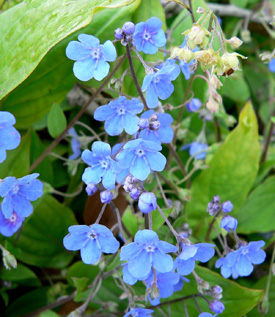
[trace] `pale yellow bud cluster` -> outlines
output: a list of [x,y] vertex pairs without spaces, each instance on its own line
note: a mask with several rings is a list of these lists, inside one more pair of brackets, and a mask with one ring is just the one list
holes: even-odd
[[217,70],[217,74],[220,75],[230,75],[230,73],[236,71],[236,70],[240,70],[239,65],[239,61],[238,57],[242,57],[240,58],[244,59],[248,58],[240,54],[233,52],[235,53],[226,53],[221,57],[222,63],[222,67],[219,67]]
[[209,41],[210,32],[199,24],[193,24],[192,28],[188,30],[181,34],[189,36],[188,37],[187,44],[188,45],[190,49],[194,49],[195,47],[199,45],[203,48],[205,48]]
[[186,47],[182,48],[176,47],[174,49],[173,47],[170,58],[177,58],[184,61],[188,63],[193,59],[194,59],[194,54],[191,50]]
[[215,52],[213,49],[209,49],[207,50],[203,50],[195,52],[195,59],[199,62],[200,62],[202,70],[205,71],[211,67],[212,65],[216,65],[218,62],[220,58],[219,53]]

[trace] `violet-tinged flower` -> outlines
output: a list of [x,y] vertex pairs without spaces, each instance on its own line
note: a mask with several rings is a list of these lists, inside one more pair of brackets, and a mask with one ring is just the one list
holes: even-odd
[[232,211],[233,209],[233,203],[232,205],[231,201],[226,201],[222,203],[222,211],[226,213],[228,213]]
[[1,209],[1,206],[0,209],[0,234],[2,234],[4,236],[9,237],[13,235],[21,226],[25,218],[23,217],[18,216],[17,213],[13,212],[11,216],[7,219],[5,218]]
[[0,181],[0,195],[3,199],[1,206],[2,211],[5,218],[9,220],[13,213],[14,211],[20,218],[29,216],[33,211],[33,207],[30,201],[34,201],[43,195],[43,183],[36,178],[40,175],[38,173],[34,173],[18,179],[14,177],[7,177]]
[[156,210],[157,206],[157,202],[155,194],[154,194],[150,192],[145,192],[141,194],[138,201],[138,206],[140,210],[144,213],[148,213],[154,210]]
[[239,249],[229,253],[225,257],[218,260],[215,265],[216,268],[221,268],[221,273],[224,278],[229,278],[232,274],[232,278],[235,279],[241,276],[249,276],[252,272],[254,268],[252,264],[260,264],[264,262],[266,255],[265,251],[261,250],[265,243],[264,241],[257,241],[255,242],[251,242],[245,246],[241,246]]
[[164,31],[161,28],[163,24],[161,20],[155,17],[153,17],[144,22],[137,23],[135,27],[135,31],[133,35],[134,41],[134,45],[138,51],[142,51],[146,54],[155,54],[158,50],[158,48],[164,46],[166,42],[166,39]]
[[117,40],[121,40],[123,37],[123,32],[121,28],[119,28],[114,31],[114,35]]
[[104,127],[106,131],[109,135],[113,136],[121,134],[125,128],[126,133],[131,135],[138,131],[138,126],[139,118],[135,115],[143,111],[143,104],[137,99],[127,100],[127,97],[122,96],[117,99],[112,101],[107,105],[101,106],[97,108],[94,114],[94,118],[99,121],[105,121]]
[[110,68],[110,66],[107,62],[114,62],[117,56],[116,50],[113,44],[110,40],[106,41],[103,45],[100,45],[100,41],[95,37],[91,35],[84,34],[80,34],[78,37],[79,42],[77,41],[71,41],[68,45],[66,49],[66,54],[68,58],[75,61],[73,68],[74,75],[80,80],[87,81],[94,78],[98,81],[100,81],[107,76]]
[[217,315],[218,314],[212,315],[213,314],[206,312],[201,313],[198,317],[216,317]]
[[[157,287],[159,291],[159,297],[155,298],[156,299],[151,299],[150,294],[148,297],[149,300],[152,305],[158,305],[160,302],[160,298],[167,298],[171,296],[176,291],[180,291],[181,290],[183,286],[183,282],[180,275],[178,273],[172,272],[160,273],[156,271],[156,281]],[[151,273],[145,281],[147,285],[147,290],[151,287],[153,286],[154,280],[154,275],[153,270]],[[178,290],[175,290],[175,285],[177,289]]]
[[161,70],[151,73],[145,76],[141,89],[144,93],[146,90],[146,101],[149,108],[156,108],[159,102],[158,98],[164,100],[168,98],[174,91],[174,87],[171,81],[175,80],[178,76],[180,72],[179,65],[174,64],[163,67]]
[[181,246],[182,250],[181,252],[175,260],[174,262],[175,266],[176,267],[179,274],[184,275],[188,275],[194,270],[195,266],[195,261],[199,261],[204,263],[208,261],[214,256],[215,252],[213,248],[215,245],[207,243],[199,243],[194,245],[190,245],[182,243]]
[[124,23],[124,24],[122,28],[122,30],[125,34],[130,35],[134,33],[135,31],[135,24],[132,22],[128,22]]
[[88,196],[91,196],[97,192],[98,188],[95,184],[91,183],[89,183],[86,187],[85,189]]
[[94,224],[90,226],[84,225],[74,225],[69,227],[69,234],[63,238],[63,243],[66,249],[72,251],[80,250],[82,261],[86,264],[93,264],[99,261],[101,256],[102,252],[110,254],[114,253],[118,250],[119,246],[119,242],[115,238],[112,232],[106,227],[102,225],[98,224]]
[[141,130],[145,129],[149,127],[149,120],[144,118],[141,118],[138,123],[138,125]]
[[224,304],[220,301],[211,301],[209,304],[209,308],[215,313],[221,314],[223,312],[225,308]]
[[111,202],[112,198],[113,200],[113,195],[111,191],[108,190],[100,192],[100,198],[102,203],[107,203]]
[[86,163],[92,167],[86,168],[82,176],[82,180],[88,185],[90,183],[98,184],[102,179],[103,186],[107,189],[113,189],[115,186],[115,181],[117,169],[117,163],[111,157],[111,148],[109,144],[99,141],[93,143],[91,150],[93,151],[85,150],[82,154],[82,160]]
[[[153,130],[149,128],[149,126],[140,132],[140,138],[150,141],[155,142],[159,144],[164,143],[170,143],[172,140],[174,135],[174,131],[170,125],[172,124],[173,120],[172,116],[170,114],[162,113],[158,113],[157,116],[157,120],[160,124],[158,129],[157,130]],[[150,110],[145,112],[140,116],[142,117],[140,118],[149,119],[152,114],[154,114],[154,110]]]
[[140,308],[137,308],[130,310],[128,313],[123,316],[124,317],[152,317],[151,313],[155,312],[154,311],[149,309]]
[[186,108],[188,112],[195,112],[199,110],[202,104],[200,100],[197,98],[192,98],[192,100],[188,103],[186,104]]
[[138,188],[134,187],[130,192],[129,194],[132,199],[134,200],[138,200],[140,196],[144,190],[142,190]]
[[134,277],[138,279],[142,278],[150,273],[152,267],[161,273],[170,272],[173,268],[173,260],[171,256],[165,253],[173,252],[177,252],[177,248],[171,244],[164,241],[160,241],[157,234],[151,230],[143,229],[145,230],[140,230],[135,234],[134,242],[122,247],[121,249],[120,258],[121,261],[128,261],[128,270],[130,274]]
[[270,62],[268,64],[269,69],[271,72],[275,72],[275,58],[271,58]]
[[236,231],[236,230],[238,223],[237,219],[233,218],[235,217],[229,216],[224,216],[221,221],[220,226],[222,228],[229,232],[230,232],[230,230]]
[[12,150],[16,148],[17,148],[20,143],[21,137],[19,133],[13,126],[16,122],[15,118],[11,113],[4,111],[0,111],[0,163],[2,163],[6,158],[6,150]]
[[124,146],[123,149],[117,154],[116,158],[118,162],[118,167],[124,169],[129,169],[130,173],[136,178],[143,181],[147,178],[151,171],[162,171],[164,168],[166,163],[166,159],[162,153],[158,152],[163,148],[158,144],[145,140],[141,139],[138,139],[127,142]]
[[208,145],[206,144],[196,142],[192,142],[194,143],[188,144],[186,145],[181,148],[181,150],[185,150],[185,149],[189,148],[189,154],[192,156],[196,155],[195,156],[196,159],[204,159],[206,156],[206,151],[203,150],[206,150],[208,147]]
[[71,142],[72,153],[73,152],[69,157],[69,160],[74,160],[78,158],[81,154],[81,144],[78,140],[78,135],[74,127],[70,128],[68,131],[68,133],[71,135],[76,137],[72,137]]

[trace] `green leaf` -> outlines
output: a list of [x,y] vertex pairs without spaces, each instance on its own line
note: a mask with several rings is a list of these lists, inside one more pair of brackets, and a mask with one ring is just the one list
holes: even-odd
[[67,125],[66,117],[65,116],[59,104],[53,104],[50,111],[48,115],[48,121],[47,119],[48,125],[48,129],[49,133],[53,138],[57,138],[65,129]]
[[0,45],[1,56],[0,63],[0,99],[1,99],[28,77],[35,68],[50,49],[59,42],[70,34],[82,28],[90,23],[93,17],[94,13],[104,8],[114,8],[130,4],[134,0],[94,0],[90,1],[82,0],[77,1],[61,0],[57,1],[53,0],[33,0],[31,1],[27,0],[0,14],[0,21],[1,28]]
[[27,267],[19,263],[16,269],[10,270],[6,270],[3,266],[0,271],[0,276],[1,280],[15,282],[13,283],[19,285],[32,286],[40,286],[40,282],[34,272],[32,271]]
[[207,204],[211,201],[214,195],[219,195],[222,201],[231,200],[234,206],[233,215],[239,210],[252,186],[258,171],[260,150],[258,140],[258,128],[257,121],[252,104],[248,102],[240,114],[238,126],[229,134],[224,143],[217,151],[209,164],[209,168],[200,173],[193,183],[191,189],[191,200],[186,207],[186,213],[188,216],[188,220],[192,222],[191,226],[196,227],[195,235],[202,237],[201,229],[207,230],[207,222],[211,221],[211,217],[206,213]]
[[72,277],[72,279],[77,290],[76,297],[75,295],[75,300],[76,302],[81,301],[83,296],[83,292],[87,286],[89,281],[89,278],[85,277],[78,278],[74,277]]
[[124,223],[131,234],[133,236],[135,235],[138,230],[138,216],[133,213],[130,207],[128,207],[123,214],[122,221]]
[[[216,285],[220,285],[223,289],[223,296],[222,301],[225,306],[225,311],[220,315],[223,317],[242,317],[254,307],[261,299],[263,295],[263,291],[261,290],[249,289],[238,284],[230,280],[222,278],[219,274],[213,272],[209,269],[196,266],[196,272],[201,278],[210,283],[211,286]],[[188,276],[191,282],[184,284],[182,291],[174,293],[172,297],[168,298],[171,300],[198,293],[196,281],[192,275]],[[174,304],[171,304],[171,316],[176,317],[185,316],[182,300]],[[188,310],[189,316],[198,316],[197,308],[193,299],[189,299],[185,302]],[[206,302],[202,298],[197,298],[200,308],[205,312],[210,311]],[[162,305],[162,309],[167,312],[169,307]],[[153,315],[160,316],[164,316],[157,312]]]
[[80,278],[78,279],[85,277],[89,279],[87,283],[91,283],[99,272],[99,270],[98,266],[88,265],[84,264],[82,261],[78,261],[71,266],[69,268],[66,275],[68,282],[71,286],[75,286],[74,282],[74,278]]
[[30,163],[30,134],[28,133],[23,137],[21,139],[20,146],[15,149],[16,150],[7,151],[7,158],[4,162],[0,164],[0,178],[4,178],[8,176],[22,177],[28,174]]
[[[136,0],[134,3],[126,7],[115,9],[106,9],[96,13],[91,24],[69,36],[52,48],[50,52],[46,55],[38,66],[29,77],[3,100],[2,109],[12,112],[15,116],[17,121],[16,127],[21,128],[27,128],[44,117],[50,109],[54,102],[61,103],[64,99],[77,80],[72,71],[73,62],[66,57],[65,53],[66,47],[70,41],[77,39],[77,35],[81,33],[91,34],[99,38],[101,42],[110,39],[110,36],[117,27],[122,25],[125,21],[130,21],[132,12],[136,9],[139,4],[140,0]],[[96,83],[94,80],[90,82]]]
[[[161,215],[157,210],[153,211],[152,212],[152,227],[154,231],[158,230],[164,223],[165,221],[163,217]],[[165,208],[167,209],[162,209],[162,210],[166,217],[168,217],[172,211],[172,210],[170,207],[169,209]]]
[[238,226],[237,231],[241,233],[266,232],[274,230],[274,223],[270,220],[274,218],[275,214],[275,178],[274,176],[267,179],[264,183],[259,185],[250,195],[248,199],[239,211],[237,215],[238,222],[239,222]]
[[40,202],[36,207],[32,216],[26,220],[26,224],[24,222],[22,231],[18,241],[15,246],[11,244],[8,249],[18,259],[25,263],[40,267],[61,268],[65,267],[72,259],[75,253],[66,250],[63,245],[63,239],[68,233],[68,227],[77,223],[71,210],[59,203],[56,199],[49,195],[44,195]]

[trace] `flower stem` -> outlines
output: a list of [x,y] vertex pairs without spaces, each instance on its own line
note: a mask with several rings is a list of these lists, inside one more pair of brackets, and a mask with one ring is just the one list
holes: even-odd
[[157,208],[161,215],[164,219],[166,223],[175,237],[178,242],[179,235],[175,230],[171,224],[168,219],[163,212],[161,208],[157,205]]

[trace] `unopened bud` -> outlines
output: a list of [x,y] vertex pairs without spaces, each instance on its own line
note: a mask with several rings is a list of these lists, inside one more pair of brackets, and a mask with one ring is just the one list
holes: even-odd
[[160,122],[158,121],[153,121],[155,122],[150,122],[149,125],[149,129],[153,131],[157,131],[158,130],[160,126]]
[[14,255],[12,255],[9,251],[5,250],[4,252],[3,250],[3,263],[6,269],[10,270],[12,268],[17,268],[17,261]]
[[251,34],[249,30],[242,30],[241,32],[241,36],[242,40],[246,43],[248,43],[252,41]]
[[220,89],[221,85],[222,87],[223,85],[219,79],[218,79],[216,75],[212,75],[209,81],[210,81],[211,85],[213,86],[215,90]]
[[156,113],[151,115],[150,114],[149,121],[152,122],[159,120],[158,119],[158,117]]
[[117,40],[121,40],[123,36],[123,32],[121,28],[119,28],[115,30],[114,33],[115,37]]
[[213,113],[217,113],[219,110],[219,105],[214,99],[210,97],[206,104],[206,108]]
[[233,37],[228,40],[225,41],[232,46],[234,49],[235,47],[235,49],[240,47],[243,43],[244,42],[240,39],[234,36],[235,37]]
[[213,65],[217,64],[219,56],[219,54],[215,52],[211,49],[207,49],[209,50],[203,50],[195,52],[195,58],[196,58],[199,63],[200,61],[203,70],[206,70]]
[[191,29],[190,29],[183,33],[183,35],[187,35],[188,37],[187,43],[190,48],[190,49],[194,49],[197,45],[201,45],[204,48],[208,43],[209,39],[209,35],[210,35],[209,31],[200,25],[198,24],[194,24]]
[[141,118],[138,123],[139,128],[142,130],[148,128],[149,124],[149,120],[145,118]]

